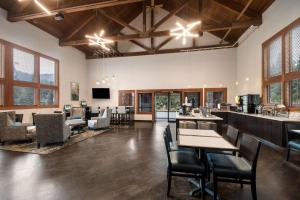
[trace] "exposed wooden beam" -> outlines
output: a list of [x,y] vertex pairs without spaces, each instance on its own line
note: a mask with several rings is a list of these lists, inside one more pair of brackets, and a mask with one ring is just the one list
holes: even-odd
[[158,28],[164,23],[168,20],[175,15],[189,4],[192,0],[187,0],[177,8],[176,9],[172,11],[163,18],[158,22],[150,28],[149,32],[153,32],[154,31]]
[[141,31],[127,23],[118,18],[113,16],[106,13],[105,11],[101,10],[100,13],[107,18],[127,28],[135,32],[136,33],[141,33]]
[[[236,22],[239,21],[244,14],[246,12],[253,1],[254,0],[248,0],[247,4],[245,6],[239,14],[237,18],[236,17]],[[220,43],[224,43],[223,42],[227,37],[232,30],[232,28],[231,28],[229,29],[228,29],[221,41]]]
[[129,40],[130,42],[146,50],[146,51],[150,51],[152,49],[143,44],[135,40]]
[[[155,21],[154,16],[155,2],[154,1],[156,0],[151,0],[151,12],[150,27],[151,25],[150,32],[153,27],[154,25],[154,19]],[[151,42],[150,40],[151,44],[151,49],[154,49],[154,39],[155,38],[151,37]]]
[[262,24],[262,18],[258,18],[256,19],[250,20],[239,22],[235,22],[226,24],[212,25],[203,25],[202,28],[203,31],[207,31],[212,32],[225,30],[232,29],[236,29],[247,28],[251,26],[251,25],[258,26]]
[[143,32],[146,32],[147,30],[147,0],[144,0],[143,5]]
[[[176,53],[182,52],[197,51],[210,50],[215,49],[234,48],[233,44],[218,44],[216,45],[209,45],[194,47],[183,48],[167,49],[156,51],[150,52],[146,51],[138,52],[131,52],[123,53],[122,55],[123,57],[134,56],[150,55],[157,54]],[[100,57],[91,56],[87,56],[87,59],[96,59]]]
[[[146,50],[147,51],[151,50],[152,49],[143,44],[135,40],[129,40],[130,42]],[[126,35],[120,32],[119,34],[122,36],[124,36]]]
[[[252,20],[240,22],[235,22],[231,24],[210,25],[205,25],[204,23],[201,30],[204,32],[211,32],[223,30],[234,29],[247,28],[252,25],[260,25],[261,23],[261,19],[255,19],[257,20]],[[108,36],[104,38],[106,38],[115,41],[130,40],[141,39],[145,39],[153,37],[161,37],[170,36],[170,32],[167,30],[165,31],[158,31],[150,33],[146,33],[136,34],[126,35],[122,34],[117,36]],[[79,40],[61,41],[60,44],[62,46],[73,46],[84,45],[88,44],[88,40],[86,39],[81,39]]]
[[63,40],[68,40],[70,39],[77,33],[81,30],[90,22],[97,17],[95,16],[97,15],[93,14],[91,15],[85,19],[80,23],[75,26],[72,30],[63,37]]
[[[243,10],[245,6],[232,0],[212,0],[216,3],[226,9],[237,14],[240,14]],[[243,17],[244,16],[251,18],[255,18],[259,16],[259,13],[249,8],[243,13]]]
[[174,39],[174,37],[170,37],[166,39],[158,45],[155,49],[155,51],[157,51],[163,47],[165,45]]
[[[53,9],[49,8],[53,16],[54,15],[59,12],[66,13],[71,13],[83,11],[91,10],[109,7],[120,5],[122,5],[132,3],[141,2],[144,0],[108,0],[99,2],[91,3],[78,3],[55,9]],[[8,13],[8,15],[7,19],[12,22],[21,21],[27,20],[40,18],[49,16],[47,13],[43,12],[39,12],[31,13],[25,12],[23,13]]]

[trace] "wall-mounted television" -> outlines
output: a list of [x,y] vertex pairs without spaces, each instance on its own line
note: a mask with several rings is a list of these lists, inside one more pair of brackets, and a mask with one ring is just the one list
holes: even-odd
[[92,93],[93,99],[110,99],[110,92],[109,88],[92,88]]

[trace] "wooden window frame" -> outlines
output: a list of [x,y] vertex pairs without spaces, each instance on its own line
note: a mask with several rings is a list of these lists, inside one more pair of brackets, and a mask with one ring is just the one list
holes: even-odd
[[223,100],[226,104],[227,102],[227,88],[204,88],[204,105],[206,105],[207,101],[207,93],[210,92],[223,92],[224,96],[223,94]]
[[[300,70],[296,71],[290,72],[290,58],[289,60],[290,52],[290,46],[289,39],[287,42],[287,37],[294,28],[300,26],[300,17],[293,22],[278,32],[262,44],[262,98],[264,104],[268,104],[269,95],[268,94],[268,88],[270,84],[275,83],[281,83],[281,103],[287,106],[290,111],[300,111],[300,107],[291,106],[290,97],[291,95],[290,90],[287,90],[287,85],[288,87],[290,81],[297,79],[300,79]],[[281,71],[282,71],[281,75],[273,77],[268,77],[268,63],[269,57],[268,50],[271,43],[281,37],[282,45],[281,51],[282,61],[282,67]]]
[[[5,46],[4,65],[4,79],[0,78],[0,84],[4,84],[4,106],[0,106],[0,110],[8,110],[25,109],[48,108],[59,108],[59,60],[40,53],[18,45],[4,40],[0,39],[0,43]],[[13,75],[14,66],[13,65],[13,49],[17,49],[24,52],[34,55],[34,70],[35,82],[28,82],[24,81],[14,80]],[[34,88],[35,92],[34,97],[35,101],[35,105],[13,105],[13,86],[27,87]],[[40,57],[53,61],[55,64],[55,74],[56,84],[54,85],[40,84]],[[52,89],[55,93],[55,105],[40,105],[40,89]]]
[[135,107],[136,100],[135,97],[135,90],[119,90],[118,105],[120,106],[124,106],[122,105],[121,104],[121,100],[122,94],[133,94],[134,95],[133,98],[133,106]]
[[[136,95],[135,93],[136,99],[136,113],[139,114],[152,114],[153,116],[154,110],[154,91],[152,90],[136,90]],[[139,94],[151,94],[152,102],[152,108],[151,110],[153,111],[149,112],[143,112],[139,111]]]

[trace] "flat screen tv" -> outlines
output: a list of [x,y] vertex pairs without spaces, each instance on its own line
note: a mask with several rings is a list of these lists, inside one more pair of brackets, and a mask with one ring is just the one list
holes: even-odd
[[110,99],[110,92],[109,88],[92,88],[92,93],[93,99]]

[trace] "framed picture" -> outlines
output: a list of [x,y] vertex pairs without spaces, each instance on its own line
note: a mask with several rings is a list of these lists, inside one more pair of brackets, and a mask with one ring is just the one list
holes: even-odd
[[71,82],[71,101],[79,101],[79,83],[75,82]]

